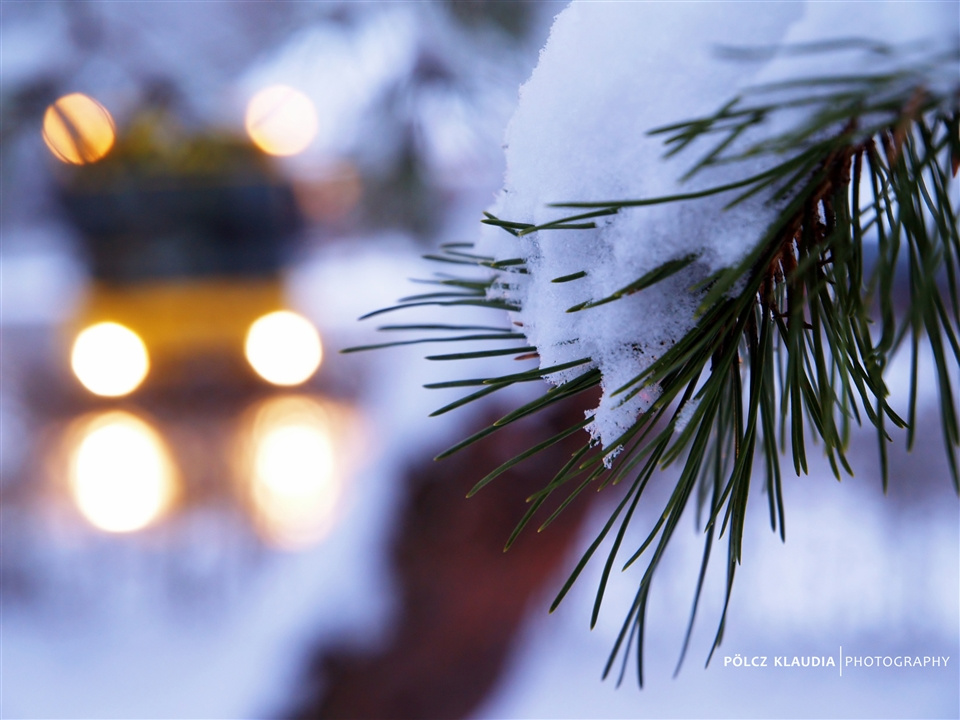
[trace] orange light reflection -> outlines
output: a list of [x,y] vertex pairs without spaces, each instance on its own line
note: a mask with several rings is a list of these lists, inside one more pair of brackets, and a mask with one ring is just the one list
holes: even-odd
[[67,435],[68,468],[67,475],[72,497],[81,514],[93,526],[103,531],[114,533],[125,533],[140,530],[155,522],[169,509],[176,492],[178,477],[173,460],[166,445],[158,432],[142,419],[124,411],[111,411],[81,418]]
[[342,430],[342,419],[336,406],[305,397],[281,397],[265,401],[250,411],[241,429],[240,453],[238,458],[242,491],[254,516],[257,529],[267,542],[284,549],[298,549],[316,544],[330,531],[339,508],[343,491],[343,458],[338,456],[338,431]]
[[295,178],[293,188],[298,205],[303,213],[312,221],[329,223],[341,221],[350,214],[360,202],[363,192],[363,181],[357,168],[354,164],[345,161],[337,164],[316,176]]

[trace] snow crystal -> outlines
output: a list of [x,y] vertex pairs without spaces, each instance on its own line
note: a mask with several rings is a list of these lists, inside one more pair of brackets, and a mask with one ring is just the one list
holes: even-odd
[[[574,2],[558,16],[535,72],[521,89],[519,106],[506,132],[506,182],[490,212],[505,220],[540,224],[576,213],[549,203],[649,198],[708,188],[759,173],[776,162],[769,157],[707,168],[682,183],[680,178],[712,145],[694,143],[685,151],[666,159],[662,137],[645,134],[652,128],[711,114],[748,87],[794,77],[873,70],[881,58],[859,51],[783,57],[782,53],[749,62],[717,59],[717,47],[768,47],[856,36],[894,44],[933,36],[956,45],[958,3],[798,2],[757,3],[632,2],[628,3]],[[601,369],[603,396],[590,427],[591,435],[608,449],[657,398],[657,388],[648,388],[625,402],[614,392],[637,375],[692,328],[698,299],[688,288],[711,273],[741,260],[776,218],[777,210],[761,194],[726,211],[728,193],[699,199],[624,210],[617,215],[599,219],[596,230],[547,230],[516,238],[495,227],[485,227],[479,245],[481,254],[526,260],[528,274],[504,274],[502,292],[523,307],[513,318],[538,350],[542,368],[590,357],[593,363],[549,375],[552,383],[568,381],[592,367]],[[569,313],[572,306],[606,297],[664,263],[693,254],[699,259],[672,277],[618,301]],[[798,119],[799,110],[740,139],[745,144]],[[559,283],[554,280],[585,270],[586,276]]]
[[680,407],[675,424],[675,428],[677,432],[683,431],[693,417],[699,405],[699,399],[695,398],[686,402]]

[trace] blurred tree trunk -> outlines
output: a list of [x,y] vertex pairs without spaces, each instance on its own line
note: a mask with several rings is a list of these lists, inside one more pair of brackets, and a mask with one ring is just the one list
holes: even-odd
[[[506,554],[502,548],[525,508],[525,499],[541,488],[584,440],[576,435],[505,473],[469,500],[463,496],[481,476],[540,440],[583,418],[583,405],[577,404],[511,427],[440,462],[420,465],[407,475],[408,494],[394,543],[392,562],[401,599],[393,633],[382,648],[369,654],[319,648],[311,663],[305,687],[307,700],[290,715],[297,720],[312,718],[375,718],[379,720],[418,718],[463,718],[476,709],[496,684],[527,610],[546,612],[546,603],[531,609],[529,601],[551,590],[544,586],[553,579],[559,588],[561,565],[568,559],[588,503],[573,503],[539,536],[529,527]],[[544,519],[553,508],[541,508]]]

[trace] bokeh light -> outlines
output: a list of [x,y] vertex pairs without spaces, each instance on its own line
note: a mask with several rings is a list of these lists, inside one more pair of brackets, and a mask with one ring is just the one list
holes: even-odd
[[71,356],[71,365],[74,373],[81,383],[92,393],[103,396],[116,397],[129,394],[141,384],[149,371],[149,359],[146,346],[137,334],[123,325],[113,322],[101,322],[84,329],[77,337],[74,343]]
[[98,161],[108,153],[115,141],[115,127],[113,119],[105,107],[95,100],[81,93],[73,93],[60,98],[46,109],[43,121],[43,138],[47,146],[56,158],[65,163],[81,165]]
[[243,458],[245,493],[255,516],[257,527],[267,541],[282,548],[295,549],[314,544],[324,537],[332,525],[342,492],[339,464],[335,449],[332,411],[320,402],[305,397],[282,397],[267,401],[252,411],[250,424],[244,429],[245,437]]
[[247,334],[245,345],[246,357],[253,368],[261,377],[271,383],[282,386],[291,386],[303,383],[315,373],[322,360],[322,346],[318,332],[306,318],[289,311],[277,311],[263,316],[252,324]]
[[176,489],[176,473],[173,461],[161,437],[144,421],[126,412],[112,411],[87,420],[75,436],[70,454],[68,476],[73,498],[82,515],[96,528],[110,533],[122,533],[140,530],[158,519],[170,505]]
[[266,88],[254,95],[247,107],[245,122],[246,129],[252,141],[262,150],[270,155],[285,156],[295,155],[301,152],[313,141],[318,129],[318,119],[314,105],[306,95],[296,89],[283,85],[275,85]]
[[299,177],[294,178],[293,189],[300,210],[311,220],[322,223],[334,223],[345,219],[358,206],[364,191],[363,182],[360,172],[354,163],[344,160],[334,164],[315,176]]

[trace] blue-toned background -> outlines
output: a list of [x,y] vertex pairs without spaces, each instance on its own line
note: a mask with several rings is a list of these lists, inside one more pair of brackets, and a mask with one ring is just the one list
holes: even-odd
[[[613,578],[596,628],[587,627],[603,560],[591,565],[554,615],[545,611],[568,573],[606,519],[618,490],[588,496],[565,524],[525,537],[505,556],[499,549],[523,511],[524,477],[511,475],[467,502],[466,489],[537,427],[526,428],[463,460],[432,465],[428,459],[504,407],[485,406],[430,419],[428,413],[458,396],[454,390],[422,390],[422,384],[484,372],[484,366],[424,361],[433,345],[340,356],[341,348],[385,341],[380,324],[436,322],[436,310],[357,321],[358,316],[424,290],[408,281],[438,271],[419,257],[445,242],[469,242],[502,181],[502,132],[561,3],[5,2],[0,5],[0,333],[0,716],[12,718],[234,718],[354,716],[517,718],[718,717],[918,718],[960,715],[960,516],[943,455],[935,380],[922,370],[916,448],[908,454],[899,435],[890,448],[891,488],[882,493],[874,433],[854,433],[851,454],[856,476],[837,482],[825,461],[813,460],[810,475],[785,481],[786,544],[770,531],[765,496],[756,488],[722,646],[704,670],[723,602],[723,558],[711,569],[684,666],[674,679],[703,546],[692,515],[674,540],[651,594],[642,692],[632,655],[621,686],[599,679],[644,568]],[[102,317],[138,324],[152,361],[144,382],[128,394],[104,397],[87,390],[69,364],[76,333]],[[239,339],[247,317],[283,307],[310,322],[323,342],[320,369],[298,384],[277,386],[249,369]],[[144,461],[123,441],[92,461],[84,439],[119,413],[158,443]],[[126,473],[159,478],[158,503],[97,483],[127,454]],[[949,657],[945,667],[857,667],[840,659],[850,657]],[[628,544],[642,542],[672,481],[667,470],[639,514]],[[93,99],[111,118],[103,127],[59,99],[76,92]],[[276,97],[249,119],[251,97],[278,84],[303,94]],[[829,667],[773,667],[774,657],[833,658]],[[505,319],[469,312],[442,316],[448,323],[504,325]],[[906,406],[909,366],[889,368],[896,401]],[[769,658],[767,668],[734,667],[736,655]],[[102,160],[95,157],[101,131],[114,143]],[[529,465],[534,490],[552,469]],[[280,156],[274,143],[294,142],[303,132],[303,144]],[[53,106],[61,130],[44,124]],[[280,350],[281,361],[310,351]]]

